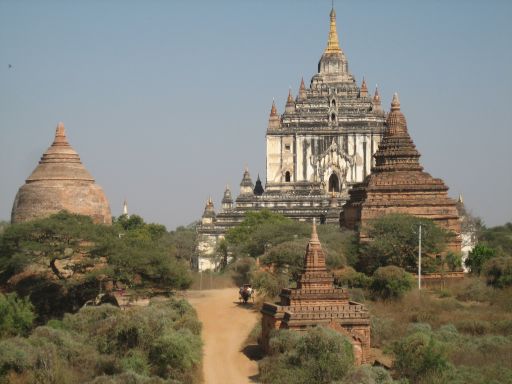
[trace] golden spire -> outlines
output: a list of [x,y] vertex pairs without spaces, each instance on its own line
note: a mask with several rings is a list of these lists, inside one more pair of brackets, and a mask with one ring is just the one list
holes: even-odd
[[336,13],[333,7],[330,13],[330,29],[327,48],[326,49],[324,53],[340,53],[341,51],[339,44],[338,36],[336,28]]
[[289,92],[287,100],[287,104],[293,103],[294,100],[293,99],[291,91],[291,86],[289,89]]
[[275,104],[275,100],[273,100],[271,110],[270,116],[276,116],[277,114],[277,109]]

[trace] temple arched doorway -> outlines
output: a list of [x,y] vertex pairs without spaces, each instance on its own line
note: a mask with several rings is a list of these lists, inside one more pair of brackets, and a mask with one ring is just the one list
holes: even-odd
[[291,180],[291,175],[289,171],[288,170],[285,174],[285,182],[290,182]]
[[340,192],[339,177],[334,173],[333,172],[329,178],[328,185],[328,191],[331,192]]

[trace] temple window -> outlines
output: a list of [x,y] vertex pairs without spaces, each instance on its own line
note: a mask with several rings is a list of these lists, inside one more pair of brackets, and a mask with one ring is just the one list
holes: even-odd
[[289,144],[285,144],[285,150],[290,151],[291,149],[291,145]]
[[331,121],[335,122],[334,121],[336,120],[336,116],[333,112],[331,115]]
[[336,101],[333,99],[331,102],[331,106],[334,107],[336,107]]
[[290,182],[291,176],[289,171],[288,170],[285,174],[285,182]]

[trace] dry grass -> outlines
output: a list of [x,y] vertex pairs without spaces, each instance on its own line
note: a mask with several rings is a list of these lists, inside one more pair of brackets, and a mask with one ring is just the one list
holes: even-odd
[[441,290],[424,291],[420,293],[416,291],[409,292],[402,300],[382,302],[366,302],[372,316],[372,347],[379,347],[390,353],[394,342],[404,337],[413,329],[422,329],[429,332],[445,346],[449,360],[455,367],[459,367],[461,372],[465,370],[473,376],[465,382],[472,383],[489,382],[512,383],[512,289],[497,290],[486,286],[482,281],[476,278],[468,277],[461,281],[455,282]]

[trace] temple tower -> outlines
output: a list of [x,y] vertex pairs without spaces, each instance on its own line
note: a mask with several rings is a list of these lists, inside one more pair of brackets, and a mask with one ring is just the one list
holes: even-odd
[[315,221],[313,221],[312,234],[306,249],[302,273],[297,283],[297,288],[286,288],[281,291],[279,304],[265,303],[261,311],[262,315],[262,335],[259,343],[268,352],[270,334],[273,329],[289,329],[299,331],[318,325],[328,327],[347,336],[352,343],[357,364],[367,363],[371,360],[370,339],[370,324],[369,313],[364,305],[349,300],[348,294],[345,290],[334,286],[332,274],[327,271],[325,263],[325,255],[317,234]]
[[59,123],[56,129],[54,141],[42,156],[39,163],[23,185],[18,191],[14,201],[11,217],[12,223],[18,223],[45,217],[64,210],[73,213],[90,216],[95,223],[106,224],[111,224],[112,218],[108,201],[102,189],[83,165],[78,154],[68,143],[63,122]]
[[367,239],[367,234],[365,229],[371,220],[390,213],[403,213],[431,219],[442,227],[452,232],[456,235],[449,244],[451,251],[460,252],[461,248],[460,231],[460,224],[456,201],[447,196],[448,188],[441,179],[434,178],[424,170],[419,161],[420,156],[409,134],[405,117],[400,108],[400,102],[396,93],[390,106],[391,110],[387,118],[388,129],[375,154],[375,165],[363,182],[354,186],[350,192],[350,198],[344,206],[342,217],[342,224],[346,227],[352,229],[359,229],[360,237],[363,241]]

